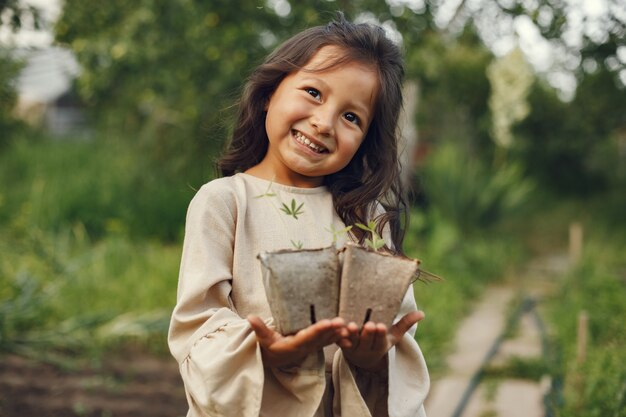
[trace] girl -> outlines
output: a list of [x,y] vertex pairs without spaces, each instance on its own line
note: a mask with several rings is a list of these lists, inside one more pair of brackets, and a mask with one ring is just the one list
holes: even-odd
[[[390,329],[380,323],[367,322],[360,330],[356,323],[344,323],[342,319],[322,320],[293,335],[282,335],[275,331],[262,281],[258,252],[289,248],[294,237],[310,248],[329,246],[334,236],[324,230],[376,219],[379,232],[387,236],[387,250],[399,254],[403,235],[401,226],[404,203],[400,189],[396,131],[401,102],[402,59],[399,50],[378,26],[348,23],[341,14],[336,22],[303,31],[278,47],[250,77],[245,87],[232,140],[218,165],[224,177],[210,182],[200,189],[189,206],[176,306],[173,313],[169,335],[170,350],[179,363],[190,409],[187,416],[275,416],[286,417],[331,416],[422,416],[429,380],[424,359],[413,337],[422,313],[417,311],[411,287],[407,292],[398,319]],[[281,214],[269,201],[296,201],[301,209],[295,217]],[[363,242],[366,236],[354,227],[350,235],[339,239]]]

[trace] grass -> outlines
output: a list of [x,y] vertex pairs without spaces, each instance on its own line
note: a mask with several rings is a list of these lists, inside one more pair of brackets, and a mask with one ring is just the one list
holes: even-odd
[[195,178],[193,183],[175,176],[165,167],[157,166],[142,156],[139,149],[117,139],[101,139],[92,141],[27,139],[17,140],[0,154],[0,183],[4,185],[0,191],[0,223],[57,232],[79,223],[83,225],[90,236],[96,238],[103,236],[110,232],[126,232],[130,237],[151,238],[173,242],[179,239],[188,202],[202,181]]
[[180,248],[176,245],[165,245],[152,242],[136,242],[121,236],[109,235],[94,243],[87,239],[78,224],[74,229],[51,233],[35,230],[30,235],[18,237],[9,233],[0,233],[0,249],[5,260],[0,265],[0,350],[36,355],[53,349],[61,353],[88,351],[95,353],[114,344],[141,339],[147,340],[157,336],[164,344],[156,350],[165,351],[164,336],[175,299]]
[[113,345],[158,339],[158,343],[145,343],[165,352],[165,335],[175,298],[181,247],[178,243],[182,231],[186,206],[193,192],[186,184],[161,172],[147,172],[133,148],[116,141],[50,141],[18,140],[0,152],[0,305],[0,351],[9,351],[37,357],[80,352],[98,354]]
[[[588,228],[583,260],[564,277],[559,293],[549,303],[549,322],[557,350],[555,375],[563,385],[562,392],[557,393],[552,405],[560,415],[593,416],[626,416],[626,347],[626,328],[623,321],[626,316],[626,240],[614,229],[604,229],[596,223],[596,228]],[[577,316],[584,311],[588,313],[588,343],[584,362],[577,359]]]

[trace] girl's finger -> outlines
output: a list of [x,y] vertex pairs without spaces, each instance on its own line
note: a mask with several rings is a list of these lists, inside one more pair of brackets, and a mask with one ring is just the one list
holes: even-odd
[[349,333],[349,334],[348,338],[351,344],[351,349],[355,349],[358,348],[360,341],[359,328],[357,324],[353,322],[352,322],[348,324],[347,329]]
[[275,342],[280,338],[280,334],[269,328],[268,328],[260,317],[251,315],[246,318],[254,331],[260,344],[264,346],[268,346]]
[[393,340],[393,344],[397,343],[411,327],[421,320],[425,317],[424,313],[421,311],[414,311],[407,314],[400,319],[396,324],[392,326],[389,332]]
[[381,323],[377,323],[375,331],[375,336],[372,345],[372,350],[376,352],[387,352],[387,327]]
[[376,325],[372,322],[366,322],[363,327],[359,339],[359,348],[366,351],[371,351],[373,347],[376,336]]

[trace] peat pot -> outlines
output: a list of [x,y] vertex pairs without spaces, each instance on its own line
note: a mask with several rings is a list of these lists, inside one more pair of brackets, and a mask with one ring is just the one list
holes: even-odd
[[343,254],[339,308],[339,314],[347,323],[354,322],[361,325],[368,321],[383,323],[389,327],[398,312],[403,299],[408,288],[415,278],[419,268],[418,260],[373,251],[357,245],[350,244],[345,247]]
[[340,265],[338,254],[335,246],[319,249],[285,250],[269,252],[263,252],[258,255],[263,271],[263,280],[271,311],[277,327],[277,331],[284,335],[291,334],[309,326],[316,321],[323,319],[331,319],[337,316],[339,295]]

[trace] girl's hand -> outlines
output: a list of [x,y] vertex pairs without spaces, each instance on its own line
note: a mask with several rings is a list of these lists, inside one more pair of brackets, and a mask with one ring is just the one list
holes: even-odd
[[394,325],[388,331],[387,326],[381,323],[366,322],[360,332],[358,326],[353,322],[349,323],[347,327],[349,333],[348,337],[340,340],[338,344],[341,348],[346,359],[352,364],[365,370],[376,371],[382,370],[386,365],[386,355],[389,349],[399,343],[405,333],[416,323],[424,318],[424,314],[421,310],[408,313],[404,316]]
[[341,339],[349,336],[343,319],[337,318],[330,320],[322,320],[300,331],[293,335],[285,336],[267,327],[260,317],[252,315],[247,318],[252,328],[255,332],[262,351],[264,365],[270,367],[298,366],[309,354],[321,350],[324,346],[336,343]]

